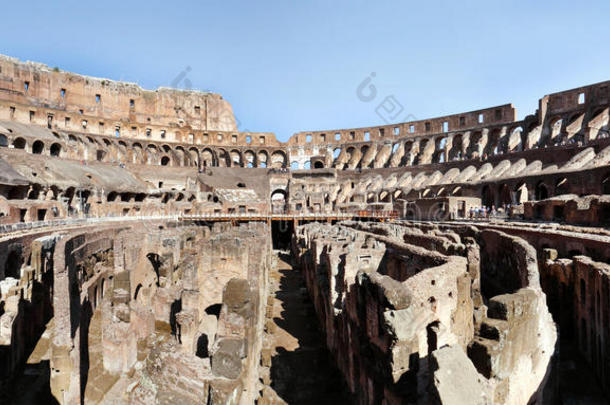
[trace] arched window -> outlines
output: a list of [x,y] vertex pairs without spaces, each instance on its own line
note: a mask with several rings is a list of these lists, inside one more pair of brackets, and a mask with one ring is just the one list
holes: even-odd
[[17,149],[25,149],[26,143],[25,139],[19,137],[19,138],[14,139],[13,144],[14,148]]
[[32,153],[35,154],[40,154],[43,152],[44,148],[44,144],[42,141],[36,140],[32,146]]
[[51,145],[50,150],[50,155],[53,156],[60,156],[61,149],[61,145],[57,143],[55,143]]
[[535,193],[536,200],[543,200],[548,198],[549,197],[548,188],[541,180],[536,186]]

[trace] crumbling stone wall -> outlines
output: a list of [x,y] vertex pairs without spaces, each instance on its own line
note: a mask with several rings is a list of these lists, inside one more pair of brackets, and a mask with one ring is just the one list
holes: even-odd
[[[373,237],[342,227],[337,228],[312,224],[297,228],[294,247],[317,312],[325,330],[328,345],[345,377],[352,392],[364,402],[385,400],[389,403],[399,403],[405,399],[414,400],[428,396],[429,354],[443,345],[460,345],[463,351],[472,337],[472,303],[470,297],[470,283],[465,258],[441,256],[385,237]],[[411,265],[411,258],[420,263],[416,268]]]
[[[354,394],[364,402],[385,400],[389,403],[436,401],[440,403],[454,403],[455,398],[469,398],[470,403],[522,404],[534,399],[539,403],[552,403],[555,399],[554,353],[557,335],[540,286],[535,249],[522,240],[496,231],[482,231],[465,227],[443,237],[393,224],[361,224],[347,222],[348,228],[313,224],[298,227],[293,245],[327,337],[327,343]],[[429,248],[437,246],[460,256],[447,256],[404,243],[412,237],[415,243]],[[457,386],[450,383],[452,369],[465,370],[464,384]]]
[[542,284],[549,298],[549,306],[560,328],[563,338],[571,342],[578,350],[602,383],[601,386],[607,393],[610,380],[610,364],[608,356],[608,337],[610,333],[609,315],[610,268],[608,264],[594,261],[585,256],[576,256],[571,259],[565,258],[559,258],[556,249],[544,249],[545,258],[541,265]]

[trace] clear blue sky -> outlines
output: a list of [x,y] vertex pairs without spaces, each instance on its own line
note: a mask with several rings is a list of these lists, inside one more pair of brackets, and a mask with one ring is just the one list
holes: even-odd
[[[6,1],[2,7],[2,30],[0,52],[24,60],[33,60],[79,73],[136,82],[147,89],[168,86],[187,66],[191,69],[178,87],[190,84],[194,88],[221,93],[233,106],[242,130],[275,132],[282,141],[298,131],[380,125],[394,114],[376,114],[376,107],[389,95],[403,106],[402,116],[411,115],[420,119],[513,102],[522,117],[535,111],[538,98],[545,94],[610,79],[609,27],[610,1],[416,1],[288,1],[142,1]],[[357,96],[356,89],[373,71],[377,96],[367,103]]]

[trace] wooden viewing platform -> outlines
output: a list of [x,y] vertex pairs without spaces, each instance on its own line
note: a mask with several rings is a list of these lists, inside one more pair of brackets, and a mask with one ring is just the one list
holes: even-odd
[[340,213],[270,213],[266,214],[258,213],[216,213],[189,215],[179,215],[179,221],[232,221],[236,222],[243,221],[263,221],[267,222],[276,221],[323,221],[360,220],[364,219],[377,220],[382,222],[399,218],[398,211],[356,211],[358,212]]

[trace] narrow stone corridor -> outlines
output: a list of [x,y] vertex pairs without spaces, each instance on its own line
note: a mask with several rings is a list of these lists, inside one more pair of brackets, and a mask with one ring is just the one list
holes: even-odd
[[345,384],[325,344],[312,303],[307,292],[301,272],[290,265],[290,254],[278,252],[277,261],[270,272],[269,295],[267,303],[264,346],[261,357],[263,382],[265,386],[261,404],[350,404]]

